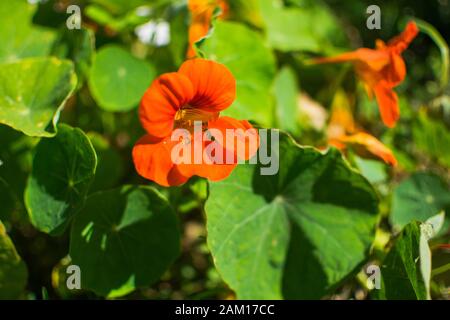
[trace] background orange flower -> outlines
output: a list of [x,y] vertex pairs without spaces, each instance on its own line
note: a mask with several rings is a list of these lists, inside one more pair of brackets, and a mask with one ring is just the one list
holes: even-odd
[[341,150],[348,148],[352,149],[360,157],[372,159],[379,159],[390,165],[396,166],[398,162],[390,149],[386,147],[383,143],[373,136],[360,130],[356,125],[346,98],[344,92],[338,92],[333,102],[331,117],[327,131],[328,143],[336,147]]
[[219,7],[223,13],[219,16],[223,18],[227,15],[228,9],[228,3],[224,0],[189,0],[188,5],[189,10],[191,13],[191,23],[189,29],[189,45],[187,54],[187,58],[192,58],[196,56],[194,45],[199,40],[207,35],[209,30],[215,9]]
[[376,49],[361,48],[355,51],[341,54],[335,57],[324,58],[320,58],[313,60],[317,63],[326,63],[353,62],[357,73],[364,83],[367,92],[370,98],[374,94],[376,98],[384,124],[389,127],[394,127],[398,119],[400,114],[397,95],[393,89],[403,81],[406,75],[406,69],[404,61],[401,54],[409,45],[419,32],[418,28],[414,22],[409,22],[403,32],[398,36],[394,38],[386,44],[381,40],[376,41]]

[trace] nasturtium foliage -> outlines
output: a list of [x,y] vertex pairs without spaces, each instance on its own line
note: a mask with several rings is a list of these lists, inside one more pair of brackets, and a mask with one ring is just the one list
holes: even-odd
[[65,29],[61,31],[58,38],[53,45],[52,52],[55,56],[72,60],[74,63],[78,81],[78,87],[81,87],[85,79],[88,77],[95,50],[95,37],[92,30],[83,28],[78,30],[76,29],[73,30]]
[[376,160],[366,159],[359,157],[355,155],[354,158],[355,163],[363,176],[367,178],[369,182],[375,185],[384,183],[387,179],[386,164]]
[[[403,181],[394,189],[392,203],[391,222],[395,228],[400,229],[414,220],[423,222],[441,211],[450,209],[450,190],[443,180],[439,177],[431,173],[423,172],[417,172],[412,175]],[[448,218],[443,229],[448,229],[450,224]]]
[[342,44],[345,37],[334,16],[329,12],[325,6],[319,6],[313,5],[300,7],[283,7],[282,1],[275,1],[259,0],[260,11],[264,22],[266,35],[269,43],[273,48],[282,51],[300,51],[323,52],[334,52],[334,42]]
[[324,154],[313,148],[299,146],[287,135],[281,134],[279,148],[279,172],[275,175],[261,175],[261,165],[239,165],[227,180],[210,184],[209,197],[205,209],[207,216],[208,241],[216,266],[224,279],[241,299],[321,298],[355,271],[365,260],[370,246],[373,241],[378,208],[378,198],[368,182],[348,165],[337,150],[331,149]]
[[[118,15],[126,13],[137,7],[144,5],[148,5],[150,1],[144,0],[92,0],[91,2],[102,6],[113,14]],[[158,2],[162,2],[162,0],[158,0],[154,1],[151,1],[151,3]]]
[[274,93],[276,100],[276,108],[275,117],[276,127],[292,133],[297,133],[298,129],[298,121],[299,117],[298,106],[298,85],[295,73],[290,67],[285,67],[280,70],[275,79],[274,84]]
[[13,213],[17,206],[16,200],[14,195],[10,187],[5,180],[0,177],[0,220],[4,221],[9,219],[12,213]]
[[25,204],[31,220],[34,226],[41,231],[56,235],[62,233],[72,217],[82,207],[96,170],[97,158],[93,146],[82,130],[65,125],[60,125],[57,135],[53,138],[43,138],[36,147],[31,174],[29,178],[25,192]]
[[431,158],[434,159],[443,166],[450,167],[450,133],[445,124],[429,117],[426,113],[422,111],[419,114],[416,120],[413,124],[413,138],[417,148]]
[[431,253],[428,242],[432,238],[438,233],[443,223],[444,215],[439,214],[422,223],[417,221],[413,221],[406,225],[396,239],[392,247],[382,262],[381,267],[381,286],[379,290],[375,290],[374,297],[379,299],[400,300],[421,300],[430,299],[431,258]]
[[178,255],[180,250],[180,237],[178,224],[175,214],[165,198],[153,188],[140,186],[125,186],[111,191],[98,192],[89,197],[83,210],[76,216],[71,230],[70,251],[72,262],[80,267],[82,274],[81,283],[83,289],[89,289],[102,296],[115,297],[122,296],[140,287],[147,286],[158,280]]
[[242,24],[231,22],[217,21],[211,34],[200,45],[202,50],[207,58],[222,63],[228,67],[236,79],[237,89],[237,96],[234,104],[222,113],[234,118],[253,120],[264,126],[271,126],[273,119],[273,98],[270,93],[275,72],[275,62],[274,57],[271,51],[266,45],[260,34],[254,31]]
[[60,60],[56,58],[43,58],[30,58],[11,63],[0,65],[0,123],[5,124],[30,136],[50,137],[56,134],[56,124],[59,118],[59,115],[65,103],[75,88],[77,79],[74,71],[73,62],[66,60]]
[[153,67],[147,62],[134,57],[130,52],[116,45],[104,46],[96,53],[90,73],[89,84],[94,98],[100,107],[108,111],[115,111],[119,112],[128,111],[137,106],[144,93],[156,75]]
[[0,21],[0,63],[10,62],[27,57],[31,57],[44,56],[50,53],[51,47],[55,37],[55,33],[44,28],[32,25],[31,20],[37,6],[29,4],[27,1],[21,0],[0,1],[0,16],[2,17]]
[[0,299],[16,299],[22,294],[27,282],[27,267],[18,254],[12,241],[6,232],[5,227],[0,220]]

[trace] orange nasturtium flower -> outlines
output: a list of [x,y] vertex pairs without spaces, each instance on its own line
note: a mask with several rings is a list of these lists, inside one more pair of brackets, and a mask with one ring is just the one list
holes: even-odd
[[214,13],[215,9],[219,6],[222,11],[221,18],[225,17],[228,11],[228,3],[224,0],[189,0],[188,5],[189,10],[191,13],[191,23],[189,29],[189,45],[187,54],[187,58],[192,58],[196,56],[194,45],[199,40],[207,35],[209,30]]
[[409,22],[403,32],[399,35],[391,40],[386,44],[381,40],[377,40],[376,45],[376,49],[360,48],[355,51],[341,54],[335,57],[321,58],[313,60],[317,63],[329,63],[352,62],[358,75],[364,83],[367,92],[370,98],[375,95],[384,124],[389,127],[394,127],[398,119],[400,114],[397,95],[393,89],[403,81],[406,75],[406,66],[401,54],[409,45],[419,32],[418,28],[414,22]]
[[[259,137],[257,132],[248,121],[241,121],[225,116],[219,116],[220,112],[227,108],[233,103],[236,93],[236,82],[232,74],[224,65],[204,59],[192,59],[183,63],[178,72],[167,73],[162,75],[154,81],[145,93],[140,104],[139,115],[141,123],[147,133],[135,145],[133,151],[133,159],[137,172],[142,176],[164,186],[173,186],[183,184],[191,177],[195,175],[214,181],[226,178],[236,166],[239,160],[247,160],[255,154],[259,146]],[[174,158],[174,149],[179,147],[181,143],[191,149],[189,162],[181,162]],[[189,133],[189,137],[172,138],[177,128]],[[232,158],[231,162],[225,161],[216,161],[215,156],[219,154]],[[228,133],[239,128],[244,134],[237,134],[229,138]],[[204,155],[207,148],[214,149],[209,157]],[[201,145],[201,154],[195,149],[195,145]],[[200,124],[200,132],[194,128],[196,124]],[[222,141],[213,138],[218,136],[220,132]],[[203,137],[210,135],[209,141]],[[183,157],[176,152],[178,156]]]
[[352,149],[356,154],[363,158],[381,160],[390,165],[395,166],[397,165],[397,161],[391,150],[384,145],[383,143],[373,136],[360,130],[356,125],[348,106],[342,99],[342,95],[337,94],[333,103],[332,112],[327,132],[328,144],[336,147],[341,150],[348,148]]

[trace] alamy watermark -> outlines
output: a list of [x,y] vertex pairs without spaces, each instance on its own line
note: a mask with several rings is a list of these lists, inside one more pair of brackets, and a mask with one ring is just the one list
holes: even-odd
[[68,276],[66,280],[66,287],[70,290],[77,290],[81,289],[81,270],[79,266],[77,265],[69,265],[66,270],[66,272]]
[[367,7],[366,13],[370,15],[367,19],[366,24],[367,28],[370,30],[377,29],[381,29],[381,10],[379,6],[375,5],[371,5]]
[[366,284],[369,289],[377,289],[377,290],[381,289],[381,271],[379,266],[377,265],[372,265],[374,264],[370,265],[366,268],[366,274],[368,275],[367,282]]
[[81,29],[82,18],[81,11],[80,7],[77,5],[71,5],[67,7],[66,12],[66,13],[70,15],[66,21],[66,25],[69,30],[77,30]]

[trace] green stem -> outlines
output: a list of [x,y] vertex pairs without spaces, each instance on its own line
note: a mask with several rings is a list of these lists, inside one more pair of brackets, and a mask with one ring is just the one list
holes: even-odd
[[445,88],[448,82],[450,61],[450,57],[449,48],[445,40],[439,32],[430,24],[418,18],[414,18],[414,20],[421,31],[427,34],[439,48],[441,55],[441,63],[442,61],[441,70],[441,76],[440,83],[441,89]]
[[437,275],[441,274],[445,272],[450,271],[450,263],[447,264],[442,266],[441,266],[433,270],[431,274],[432,276],[433,277]]

